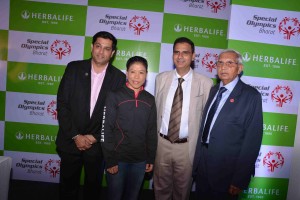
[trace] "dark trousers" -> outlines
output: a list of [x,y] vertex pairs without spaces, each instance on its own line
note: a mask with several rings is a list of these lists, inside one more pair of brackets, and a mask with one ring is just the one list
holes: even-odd
[[90,200],[99,200],[101,191],[102,180],[104,168],[103,159],[102,155],[90,155],[83,151],[81,154],[71,154],[63,152],[58,152],[61,159],[60,174],[60,193],[59,191],[60,200],[75,200],[79,199],[80,178],[82,169],[84,166],[84,174],[83,199]]
[[209,147],[207,146],[202,145],[201,148],[201,159],[199,162],[196,179],[195,181],[196,183],[196,199],[203,200],[236,200],[238,199],[238,195],[232,196],[234,195],[230,195],[227,191],[222,191],[216,190],[219,188],[213,188],[209,183],[209,179],[207,175],[207,167],[206,165],[207,151]]

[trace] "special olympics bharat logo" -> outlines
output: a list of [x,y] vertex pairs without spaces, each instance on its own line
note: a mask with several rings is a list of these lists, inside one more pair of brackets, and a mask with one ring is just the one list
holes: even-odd
[[56,105],[56,101],[52,100],[47,107],[47,113],[52,116],[52,119],[57,120],[57,112]]
[[61,161],[59,160],[55,160],[49,159],[46,163],[44,167],[45,171],[45,172],[50,174],[50,177],[55,178],[56,178],[57,175],[60,174],[60,165]]
[[287,103],[292,101],[293,97],[293,93],[290,88],[289,86],[283,86],[277,85],[275,89],[272,91],[271,96],[272,101],[275,101],[277,103],[276,106],[281,107],[283,107],[283,104]]
[[218,58],[218,54],[208,53],[206,53],[202,59],[202,61],[201,62],[203,67],[207,69],[208,72],[212,73],[213,69],[216,69],[216,62]]
[[279,24],[278,29],[279,27],[279,33],[284,34],[284,39],[290,40],[292,36],[295,36],[300,34],[300,23],[298,19],[296,18],[285,17]]
[[55,55],[57,59],[61,60],[63,57],[64,56],[69,56],[71,52],[71,46],[67,40],[55,40],[52,44],[50,48],[51,52],[51,54],[54,54]]
[[264,156],[263,161],[263,166],[269,168],[267,169],[271,172],[273,172],[280,167],[281,168],[284,164],[284,159],[283,155],[279,152],[274,152],[270,151]]
[[135,36],[136,35],[139,35],[146,30],[148,31],[150,27],[150,23],[146,17],[144,16],[135,16],[130,20],[129,25],[129,29],[134,31]]
[[212,12],[214,13],[218,13],[217,12],[225,9],[226,5],[226,0],[207,0],[206,4],[208,8],[209,7],[210,7]]

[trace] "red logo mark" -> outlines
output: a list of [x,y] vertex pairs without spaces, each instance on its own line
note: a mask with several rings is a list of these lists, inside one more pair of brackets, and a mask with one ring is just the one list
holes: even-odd
[[278,168],[283,166],[284,164],[284,159],[283,155],[279,152],[272,152],[270,151],[264,156],[263,161],[263,165],[269,169],[269,171],[274,172],[275,168]]
[[55,106],[56,106],[56,101],[52,100],[47,107],[47,113],[50,115],[52,115],[52,118],[55,120],[57,120],[57,110]]
[[277,103],[276,106],[281,107],[283,107],[283,104],[289,102],[291,102],[293,97],[293,94],[289,86],[279,86],[279,85],[272,91],[271,95],[271,99]]
[[230,102],[233,103],[234,103],[234,99],[230,99]]
[[60,60],[61,60],[63,56],[67,56],[70,55],[71,51],[71,47],[67,40],[55,40],[52,44],[50,48],[52,54],[56,55],[56,58]]
[[298,19],[297,18],[293,18],[285,17],[279,24],[279,33],[285,34],[284,35],[284,39],[290,40],[291,38],[291,36],[295,36],[295,34],[299,35],[300,33],[300,24]]
[[214,68],[215,70],[216,68],[216,62],[218,58],[218,54],[206,53],[202,59],[202,66],[206,67],[208,72],[212,72]]
[[150,23],[146,17],[144,16],[135,16],[130,20],[129,24],[129,28],[134,30],[134,33],[137,35],[139,35],[146,30],[148,31],[150,27]]
[[44,169],[46,170],[44,171],[50,174],[50,177],[55,178],[60,172],[60,165],[61,161],[59,160],[55,160],[49,159],[45,165]]
[[224,10],[226,6],[226,0],[218,0],[210,1],[212,0],[207,0],[207,7],[210,7],[212,12],[215,13],[216,13],[221,10]]

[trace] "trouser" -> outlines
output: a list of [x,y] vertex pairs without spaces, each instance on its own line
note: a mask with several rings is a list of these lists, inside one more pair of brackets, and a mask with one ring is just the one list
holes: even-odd
[[85,175],[84,178],[83,195],[83,199],[90,200],[99,200],[100,198],[101,189],[103,173],[104,168],[103,159],[102,155],[90,155],[85,152],[81,152],[81,154],[73,154],[62,152],[58,152],[61,158],[60,175],[60,193],[59,191],[60,200],[74,200],[79,199],[80,178],[83,166]]
[[236,200],[238,199],[238,195],[230,195],[227,191],[225,192],[220,191],[216,190],[219,188],[214,188],[210,186],[209,181],[209,179],[207,175],[207,170],[206,161],[208,154],[207,154],[209,146],[210,145],[203,145],[202,143],[201,148],[201,152],[200,154],[201,158],[197,172],[196,180],[196,199],[207,200]]
[[145,161],[143,162],[135,163],[131,163],[119,162],[118,165],[118,173],[114,174],[106,173],[107,180],[108,186],[108,199],[111,200],[137,200],[139,195],[139,192],[141,188],[143,181],[146,167],[146,163]]

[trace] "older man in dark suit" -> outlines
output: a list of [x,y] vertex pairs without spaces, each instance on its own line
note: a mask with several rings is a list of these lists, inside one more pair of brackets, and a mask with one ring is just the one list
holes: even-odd
[[193,166],[193,175],[196,181],[196,187],[197,199],[216,200],[238,199],[238,194],[243,190],[247,188],[251,178],[255,171],[255,164],[261,145],[263,129],[262,102],[260,93],[252,87],[244,83],[238,78],[243,69],[241,54],[233,50],[226,50],[220,53],[217,63],[217,69],[218,77],[222,82],[212,88],[206,105],[204,111]]
[[60,174],[60,199],[78,199],[78,193],[82,168],[84,167],[85,176],[84,183],[84,199],[99,199],[103,172],[103,159],[100,141],[104,105],[107,92],[121,87],[125,83],[126,75],[109,63],[115,52],[117,43],[116,38],[111,34],[102,30],[94,35],[91,47],[92,59],[70,62],[67,66],[59,87],[57,97],[57,104],[59,127],[56,143],[57,147],[57,151],[61,159]]

